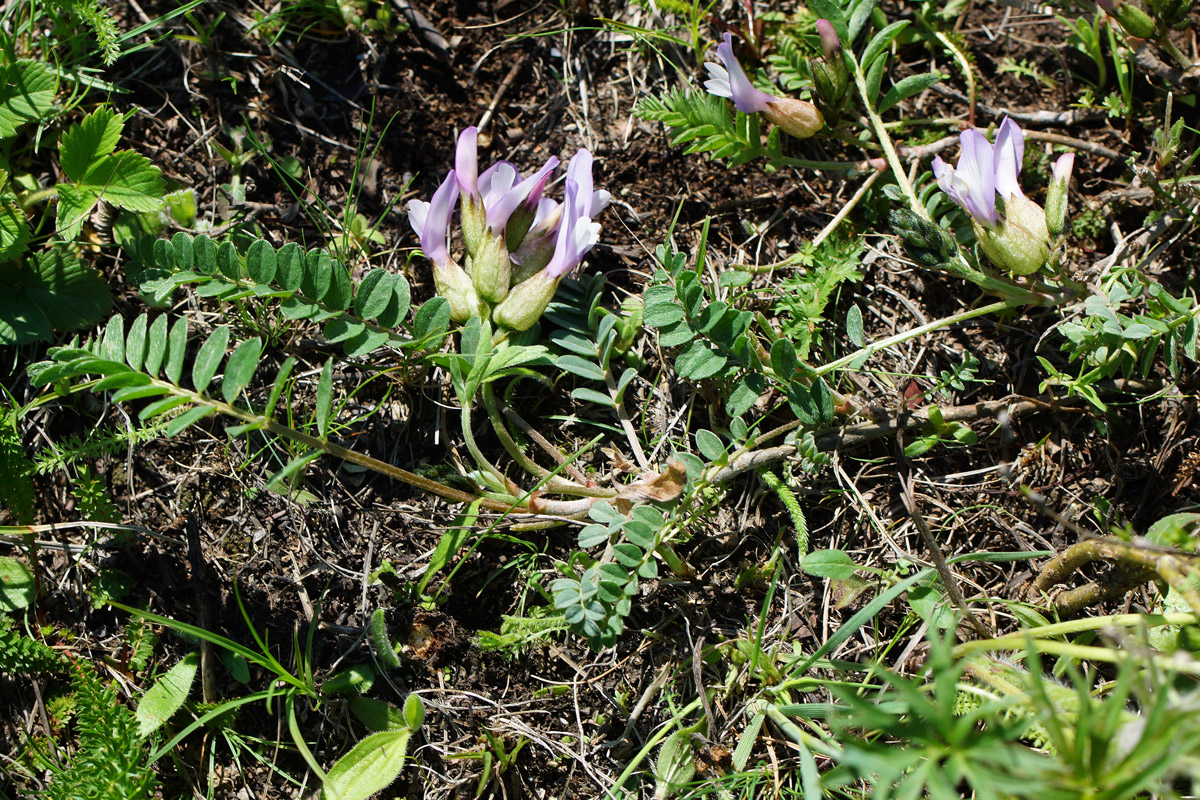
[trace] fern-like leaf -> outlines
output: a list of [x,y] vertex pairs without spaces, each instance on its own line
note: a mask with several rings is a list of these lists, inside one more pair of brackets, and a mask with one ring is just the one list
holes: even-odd
[[808,56],[801,41],[790,35],[781,35],[774,40],[775,49],[767,57],[782,86],[789,91],[795,90],[812,84],[807,60]]
[[121,55],[119,43],[120,32],[110,11],[98,0],[57,0],[56,4],[78,22],[84,24],[91,30],[100,51],[102,60],[105,66],[111,66]]
[[23,635],[17,631],[0,627],[0,673],[12,675],[23,675],[62,672],[66,662],[59,653],[43,643]]
[[56,771],[45,795],[50,800],[79,800],[83,798],[135,800],[150,797],[156,785],[155,775],[147,763],[145,746],[138,734],[137,723],[132,712],[120,703],[114,690],[102,684],[92,667],[80,660],[71,664],[72,687],[76,698],[78,734],[78,748],[66,768]]
[[686,153],[709,153],[712,158],[728,158],[732,167],[762,153],[756,117],[738,112],[732,117],[728,101],[711,94],[691,91],[674,91],[660,98],[643,98],[634,106],[634,114],[642,118],[662,122],[672,130],[672,145],[688,144]]

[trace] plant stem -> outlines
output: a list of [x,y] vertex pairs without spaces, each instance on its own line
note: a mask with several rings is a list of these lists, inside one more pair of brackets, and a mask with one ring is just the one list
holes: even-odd
[[[491,385],[485,384],[482,391],[484,404],[493,427],[504,448],[522,468],[543,482],[544,489],[552,492],[582,496],[605,497],[615,496],[615,491],[583,486],[568,480],[552,475],[550,471],[542,467],[527,456],[513,439],[502,418]],[[566,459],[558,459],[560,464],[566,465]]]
[[1023,299],[1015,298],[998,301],[988,305],[972,309],[904,331],[868,345],[855,352],[815,369],[814,376],[822,376],[843,368],[861,358],[868,357],[874,353],[904,342],[944,328],[979,317],[1019,307],[1027,302]]
[[1046,625],[991,639],[975,640],[960,644],[954,648],[954,657],[960,658],[981,652],[1000,650],[1019,649],[1031,641],[1083,632],[1100,630],[1108,626],[1121,627],[1177,625],[1196,624],[1199,618],[1193,613],[1178,612],[1165,614],[1124,614],[1085,618]]
[[26,193],[20,196],[18,200],[18,206],[23,210],[27,210],[37,204],[58,196],[55,186],[50,187]]
[[883,121],[868,98],[865,76],[856,58],[848,53],[853,68],[855,83],[872,127],[899,186],[908,199],[910,207],[917,215],[926,220],[930,219],[927,211],[917,196],[900,160],[893,143]]

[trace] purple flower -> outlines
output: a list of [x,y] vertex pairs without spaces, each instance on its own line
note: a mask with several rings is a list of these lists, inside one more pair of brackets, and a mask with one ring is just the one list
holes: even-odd
[[726,33],[722,44],[718,46],[718,55],[722,64],[707,62],[704,67],[709,71],[710,79],[704,83],[709,92],[718,96],[732,99],[738,110],[746,114],[767,111],[771,103],[780,99],[754,87],[732,51],[732,34]]
[[444,266],[450,263],[447,240],[450,220],[459,195],[459,182],[456,170],[451,170],[441,185],[435,192],[430,202],[415,200],[410,202],[408,207],[410,224],[418,235],[422,250],[429,259],[438,266]]
[[[479,176],[478,185],[484,206],[487,210],[486,219],[489,228],[496,233],[503,231],[513,213],[524,203],[535,195],[539,198],[550,173],[559,165],[559,159],[551,155],[542,168],[522,181],[519,172],[508,162],[498,162]],[[535,209],[537,200],[533,199]]]
[[565,194],[554,251],[544,271],[552,278],[562,277],[580,264],[583,258],[599,239],[600,225],[592,221],[592,217],[606,206],[610,198],[607,192],[593,190],[591,171],[593,156],[585,149],[580,149],[569,163],[565,189]]
[[[970,215],[979,245],[993,263],[1015,275],[1031,275],[1046,265],[1050,254],[1047,212],[1025,196],[1018,183],[1024,148],[1023,133],[1015,122],[1007,118],[1001,123],[994,145],[984,135],[973,129],[960,134],[961,154],[957,165],[952,167],[936,156],[932,166],[940,188]],[[1003,203],[1002,209],[997,207],[997,195]]]
[[945,192],[976,221],[993,228],[1000,220],[995,206],[997,193],[1007,203],[1015,196],[1025,198],[1018,182],[1024,147],[1022,130],[1011,119],[1005,118],[999,129],[995,144],[990,143],[984,135],[973,129],[960,133],[961,154],[957,165],[953,167],[935,156],[932,167],[940,188]]

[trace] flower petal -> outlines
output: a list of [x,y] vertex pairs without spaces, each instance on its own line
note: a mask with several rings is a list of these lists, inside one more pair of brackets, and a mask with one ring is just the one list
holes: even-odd
[[711,62],[706,62],[704,66],[708,70],[710,77],[704,84],[709,93],[722,97],[731,99],[733,96],[730,84],[728,71],[722,66]]
[[[450,220],[459,195],[459,181],[455,170],[451,170],[424,210],[417,210],[418,217],[423,216],[421,229],[418,234],[422,250],[433,263],[441,265],[449,262],[447,236]],[[410,223],[413,218],[410,203]]]
[[962,152],[952,181],[962,198],[960,202],[977,221],[995,224],[998,220],[995,210],[995,176],[993,147],[982,134],[972,129],[963,132],[960,136]]
[[457,141],[454,173],[458,175],[458,185],[463,193],[474,195],[478,194],[478,158],[477,151],[478,129],[473,126],[463,130]]
[[1024,150],[1023,133],[1017,124],[1010,118],[1005,117],[999,128],[994,149],[994,181],[995,189],[1006,201],[1014,195],[1024,196],[1018,182],[1018,176],[1021,170]]
[[737,109],[745,113],[754,113],[766,110],[769,104],[777,98],[754,87],[735,56],[732,47],[732,34],[726,33],[722,44],[718,46],[718,55],[727,70],[732,98]]

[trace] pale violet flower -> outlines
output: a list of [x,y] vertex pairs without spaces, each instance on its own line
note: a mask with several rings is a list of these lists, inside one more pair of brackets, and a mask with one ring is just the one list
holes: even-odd
[[1007,202],[1014,194],[1024,197],[1017,180],[1021,169],[1024,147],[1024,136],[1018,125],[1009,118],[1005,118],[998,131],[995,144],[990,143],[984,135],[973,128],[960,133],[961,154],[957,166],[951,166],[936,155],[931,165],[940,188],[977,222],[993,228],[1000,220],[996,210],[996,194]]
[[[552,156],[540,168],[523,178],[515,165],[502,160],[481,171],[478,161],[478,130],[472,127],[463,131],[456,142],[455,165],[429,201],[411,201],[408,210],[409,219],[420,240],[421,247],[433,265],[433,278],[438,294],[449,301],[452,320],[462,323],[474,317],[492,320],[511,330],[524,330],[535,324],[553,297],[561,278],[577,267],[599,239],[600,225],[593,220],[612,200],[609,192],[595,188],[592,175],[593,156],[582,148],[571,159],[565,171],[564,194],[561,203],[543,196],[560,159]],[[461,266],[451,254],[450,228],[456,205],[460,211],[459,228],[463,248]]]
[[434,194],[430,202],[414,200],[409,203],[408,208],[410,224],[418,236],[422,250],[431,261],[438,265],[444,265],[450,261],[448,249],[448,235],[449,225],[460,191],[456,171],[452,170]]
[[1023,194],[1018,181],[1024,152],[1024,134],[1013,120],[1005,118],[999,127],[994,145],[979,131],[972,129],[960,133],[961,154],[957,165],[952,166],[935,156],[932,167],[940,188],[970,216],[981,248],[993,263],[1017,275],[1033,274],[1046,264],[1050,254],[1046,212]]
[[547,219],[556,218],[556,230],[549,232],[514,254],[521,267],[516,284],[506,298],[495,308],[494,317],[497,322],[513,330],[525,330],[536,322],[552,299],[562,278],[578,266],[598,240],[601,226],[591,219],[606,207],[611,198],[608,192],[594,190],[591,171],[593,158],[587,149],[580,149],[568,164],[563,201],[554,208],[544,207]]
[[763,113],[766,118],[789,134],[798,138],[807,138],[812,136],[824,126],[824,120],[816,106],[809,102],[785,97],[780,97],[761,91],[753,85],[738,61],[733,51],[731,34],[726,33],[717,49],[720,64],[710,62],[704,63],[710,77],[705,83],[706,89],[712,94],[732,100],[738,111],[748,114]]
[[716,48],[721,64],[708,62],[704,65],[711,77],[704,85],[709,92],[718,96],[732,99],[738,110],[748,114],[766,111],[771,103],[779,98],[754,87],[735,56],[732,46],[732,35],[725,32],[722,43]]
[[433,279],[438,293],[449,301],[452,319],[460,323],[480,313],[480,302],[470,277],[450,256],[448,245],[449,226],[460,191],[459,181],[455,170],[451,170],[444,181],[435,192],[430,202],[416,200],[409,202],[408,211],[410,224],[418,236],[422,250],[433,265]]

